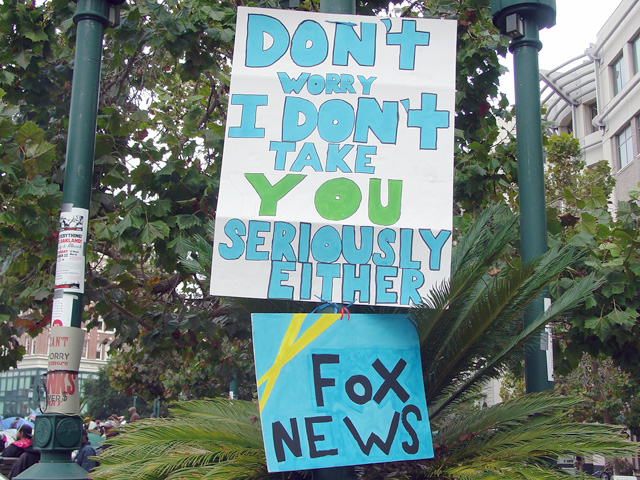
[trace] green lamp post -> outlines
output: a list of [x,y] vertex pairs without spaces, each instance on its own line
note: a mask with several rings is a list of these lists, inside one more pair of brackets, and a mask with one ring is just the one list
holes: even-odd
[[[511,37],[510,50],[513,54],[514,60],[519,201],[521,215],[520,230],[522,261],[527,262],[547,251],[547,231],[546,227],[541,116],[538,53],[542,47],[539,37],[539,29],[555,26],[556,9],[555,0],[490,0],[494,24],[502,33]],[[553,389],[551,366],[547,356],[551,354],[545,332],[533,340],[525,355],[525,376],[527,392],[538,392]],[[529,305],[524,315],[524,323],[528,326],[544,309],[544,294],[541,295]]]
[[[85,211],[88,218],[93,168],[103,35],[106,27],[117,24],[118,6],[125,0],[78,0],[73,19],[77,26],[76,45],[67,146],[61,220],[71,211]],[[22,480],[61,479],[68,480],[88,478],[87,472],[77,464],[71,462],[71,452],[81,447],[82,420],[78,407],[56,408],[60,402],[79,394],[77,387],[78,371],[58,369],[49,364],[47,386],[47,411],[36,418],[33,441],[34,448],[41,451],[41,461],[14,478]],[[66,342],[71,337],[83,339],[84,333],[81,328],[81,317],[83,309],[84,278],[75,279],[69,286],[63,283],[74,275],[65,270],[60,255],[57,262],[56,287],[54,295],[54,311],[58,300],[64,312],[55,314],[64,318],[66,325],[53,323],[52,328],[62,328],[64,342],[60,342],[70,356],[80,358],[82,342]],[[77,257],[83,260],[86,249],[86,234]],[[50,337],[50,353],[52,345],[54,337]],[[59,277],[58,270],[63,272]]]

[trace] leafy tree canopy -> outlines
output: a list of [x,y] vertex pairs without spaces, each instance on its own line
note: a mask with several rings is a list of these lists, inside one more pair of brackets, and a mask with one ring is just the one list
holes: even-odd
[[152,406],[139,397],[134,400],[134,396],[130,394],[120,392],[111,386],[108,368],[101,368],[96,377],[87,380],[83,382],[83,396],[85,401],[86,415],[94,419],[105,420],[113,414],[120,416],[124,416],[128,420],[129,416],[128,409],[135,405],[137,411],[141,417],[146,417],[152,413]]
[[[478,479],[498,477],[536,479],[566,478],[566,474],[549,461],[563,455],[627,455],[639,449],[620,435],[621,428],[602,424],[574,423],[568,414],[584,403],[578,399],[546,393],[526,395],[489,408],[469,408],[481,383],[494,376],[521,356],[521,347],[548,322],[578,304],[599,285],[592,277],[587,277],[568,290],[523,332],[520,319],[523,308],[576,257],[577,251],[571,248],[553,249],[529,265],[506,266],[501,259],[516,233],[516,217],[505,208],[493,207],[485,210],[454,249],[452,279],[435,289],[413,313],[419,336],[424,381],[427,386],[428,414],[433,429],[434,459],[361,466],[361,477],[367,479]],[[226,478],[269,479],[283,476],[267,473],[258,409],[254,402],[217,399],[182,402],[172,409],[173,418],[136,423],[126,428],[101,458],[102,465],[94,474],[95,478],[125,479],[132,477],[181,479]],[[311,478],[312,472],[288,472],[290,478]],[[506,267],[495,273],[495,264]]]
[[587,275],[594,274],[603,279],[603,285],[590,296],[584,304],[576,307],[555,327],[558,339],[556,364],[559,373],[564,374],[577,367],[587,352],[596,357],[603,354],[612,357],[617,366],[626,370],[636,381],[640,380],[640,350],[637,343],[640,326],[638,319],[640,315],[640,238],[638,234],[640,223],[640,189],[631,189],[632,202],[618,202],[613,215],[609,199],[615,183],[606,162],[600,162],[587,169],[582,161],[577,140],[565,135],[550,138],[547,148],[549,165],[547,186],[548,198],[548,225],[551,243],[575,245],[586,253],[568,274],[559,279],[552,292],[556,295]]
[[[251,373],[247,304],[237,307],[208,295],[207,269],[219,177],[233,43],[236,3],[193,0],[158,2],[146,1],[124,3],[120,25],[105,34],[91,209],[86,294],[88,319],[94,322],[100,318],[117,333],[115,347],[126,345],[133,347],[122,352],[115,380],[119,386],[146,395],[214,395],[226,392],[234,374],[241,381]],[[17,0],[6,0],[0,7],[0,191],[0,320],[2,340],[2,370],[14,365],[23,353],[9,339],[26,329],[34,334],[49,323],[65,157],[75,37],[72,2],[52,0],[36,4]],[[515,180],[514,158],[508,145],[501,156],[492,155],[491,148],[498,136],[497,118],[508,118],[507,100],[498,94],[499,54],[505,54],[507,41],[492,27],[488,0],[402,3],[394,12],[406,16],[423,15],[458,19],[456,146],[456,204],[458,209],[479,211],[491,198],[499,197]],[[174,373],[158,382],[150,364],[164,358]],[[375,13],[389,5],[378,0],[358,3],[358,13]],[[278,8],[277,3],[267,0],[252,5]],[[318,2],[304,2],[300,8],[316,10]]]

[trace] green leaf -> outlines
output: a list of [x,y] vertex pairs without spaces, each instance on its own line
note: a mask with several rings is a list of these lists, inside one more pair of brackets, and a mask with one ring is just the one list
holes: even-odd
[[585,327],[593,331],[593,333],[599,337],[603,342],[613,333],[612,323],[611,319],[605,316],[606,317],[590,317],[585,320]]
[[596,217],[586,212],[582,212],[581,217],[581,221],[578,226],[579,230],[589,233],[593,235],[596,234],[597,228]]
[[4,70],[0,70],[0,83],[9,85],[13,85],[14,82],[17,75],[14,74],[8,71],[3,69]]
[[621,282],[610,282],[612,281],[606,283],[603,287],[601,291],[603,295],[609,298],[615,295],[620,294],[624,292],[626,288],[625,284]]
[[640,276],[640,262],[632,262],[634,263],[630,264],[628,268],[632,271],[635,275]]
[[587,247],[596,248],[596,241],[593,235],[587,232],[581,231],[575,235],[568,240],[568,244],[580,247],[588,246]]
[[46,34],[43,30],[33,29],[35,30],[28,30],[24,32],[24,36],[28,38],[34,42],[41,42],[49,40]]
[[186,215],[182,214],[176,216],[176,220],[178,225],[181,229],[187,229],[202,224],[202,221],[195,215]]
[[13,56],[12,60],[18,65],[22,68],[25,69],[29,66],[31,59],[34,55],[27,51],[23,50],[18,53],[18,54]]
[[165,199],[160,199],[154,202],[149,207],[149,214],[158,217],[166,217],[171,211],[173,204],[170,199],[164,198]]
[[146,122],[148,119],[148,111],[144,110],[138,110],[134,112],[129,116],[130,120],[137,122]]
[[601,248],[602,248],[609,251],[612,255],[616,257],[620,255],[622,250],[619,245],[612,243],[608,242],[603,244]]
[[42,176],[38,176],[36,177],[29,180],[31,181],[23,182],[16,191],[20,197],[32,196],[35,197],[41,197],[48,194],[51,194],[50,190],[50,186]]
[[585,301],[585,308],[588,309],[589,309],[596,306],[598,303],[594,295],[592,294],[587,297]]
[[[4,140],[9,138],[13,135],[17,128],[17,126],[8,120],[2,120],[0,123],[0,139]],[[3,92],[1,88],[0,93]]]
[[110,226],[106,223],[101,221],[92,222],[92,226],[95,237],[98,239],[112,240],[113,237]]
[[25,146],[28,141],[39,143],[43,140],[44,133],[34,122],[28,121],[19,129],[14,138],[19,146]]
[[116,228],[116,232],[120,234],[130,227],[137,228],[141,227],[143,224],[143,220],[140,216],[133,213],[134,212],[129,212],[123,217],[122,221],[118,224]]
[[635,325],[637,319],[639,315],[637,311],[630,309],[626,309],[623,311],[618,309],[614,309],[613,311],[606,315],[607,320],[611,323],[630,328]]
[[55,157],[55,145],[46,142],[42,142],[37,145],[28,147],[26,150],[26,157],[24,161],[24,166],[30,178],[32,178],[39,174],[43,174],[49,171],[52,165],[52,163]]
[[143,243],[148,245],[153,243],[156,239],[161,238],[168,238],[170,230],[166,223],[159,221],[153,221],[145,224],[142,230],[140,239]]
[[126,183],[126,177],[118,171],[118,168],[113,168],[103,176],[102,181],[106,185],[116,188],[124,186]]

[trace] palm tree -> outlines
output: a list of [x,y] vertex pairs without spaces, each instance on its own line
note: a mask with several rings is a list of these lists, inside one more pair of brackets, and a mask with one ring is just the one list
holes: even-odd
[[[527,328],[522,329],[522,309],[580,255],[573,249],[554,249],[527,265],[509,265],[505,254],[516,238],[517,217],[505,208],[496,206],[486,210],[456,245],[453,253],[451,281],[435,289],[414,312],[421,345],[423,372],[432,428],[435,459],[424,461],[370,465],[360,469],[360,476],[369,479],[413,478],[436,479],[487,479],[499,477],[533,479],[565,477],[566,473],[554,467],[553,460],[562,455],[590,455],[621,456],[636,453],[639,449],[624,438],[615,426],[570,422],[568,413],[580,404],[580,400],[550,393],[526,395],[489,408],[472,407],[482,382],[499,375],[520,358],[529,338],[557,316],[582,301],[599,283],[592,277],[585,278],[561,296]],[[172,418],[144,421],[127,426],[100,458],[102,464],[92,476],[97,479],[258,479],[276,476],[267,472],[257,409],[253,402],[218,399],[180,403],[171,408]],[[292,472],[285,477],[293,479],[310,476],[310,472]]]

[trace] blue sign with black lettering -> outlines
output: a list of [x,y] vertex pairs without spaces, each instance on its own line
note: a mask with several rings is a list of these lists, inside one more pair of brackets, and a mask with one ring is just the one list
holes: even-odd
[[272,472],[433,458],[433,450],[424,389],[417,332],[411,318],[405,315],[371,315],[339,313],[333,314],[252,314],[255,360],[261,418],[268,469]]

